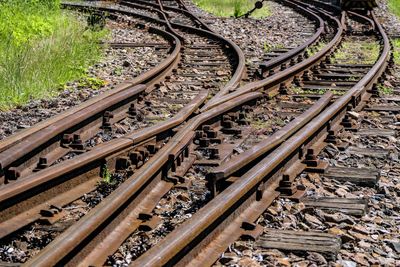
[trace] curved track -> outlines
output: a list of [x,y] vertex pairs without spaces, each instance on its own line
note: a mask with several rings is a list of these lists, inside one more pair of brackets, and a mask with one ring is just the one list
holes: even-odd
[[[292,185],[296,176],[307,169],[322,170],[316,156],[343,127],[352,128],[352,122],[346,112],[360,109],[366,104],[376,83],[387,67],[390,55],[390,46],[387,36],[373,15],[367,17],[354,13],[338,13],[336,8],[323,9],[297,1],[283,1],[288,5],[305,14],[316,23],[316,33],[302,45],[268,62],[261,68],[265,77],[239,87],[244,71],[244,57],[237,45],[215,33],[186,9],[181,0],[173,7],[162,2],[120,1],[124,9],[117,6],[96,8],[115,18],[122,14],[155,23],[158,28],[147,28],[166,37],[170,44],[170,55],[157,67],[118,89],[73,110],[68,114],[57,117],[19,134],[22,142],[13,137],[1,143],[0,163],[6,174],[6,183],[0,187],[1,238],[5,238],[25,226],[41,219],[52,223],[63,217],[62,207],[72,203],[86,193],[99,189],[96,184],[105,170],[121,174],[124,178],[113,192],[66,230],[26,264],[35,266],[64,265],[96,266],[105,264],[128,238],[137,235],[139,231],[152,231],[169,220],[154,212],[158,204],[174,190],[197,191],[200,201],[188,209],[191,215],[185,220],[175,223],[170,231],[157,238],[157,242],[138,254],[132,266],[188,265],[212,265],[231,243],[243,236],[257,238],[260,229],[254,222],[280,194],[297,195],[297,190]],[[69,159],[33,173],[25,172],[26,166],[34,166],[38,157],[49,157],[55,153],[54,162],[68,149],[78,149],[83,147],[72,146],[77,139],[89,140],[100,127],[109,127],[125,118],[114,110],[137,118],[139,110],[169,101],[168,95],[173,94],[175,85],[180,89],[175,91],[192,97],[182,99],[180,110],[170,113],[168,119],[90,148]],[[371,66],[348,66],[332,62],[347,32],[348,15],[365,26],[358,34],[374,31],[382,43],[379,59]],[[253,137],[259,125],[274,117],[282,116],[282,121],[275,120],[271,125],[275,130],[258,139]],[[215,71],[223,71],[228,78],[217,84],[207,85],[208,79],[196,87],[192,84],[208,75],[215,80]],[[73,136],[71,140],[64,136],[66,132],[88,130],[84,127],[93,127],[85,138]],[[185,69],[190,66],[201,66],[200,62],[206,63],[195,73],[188,73]],[[83,112],[81,117],[74,116],[74,121],[68,121],[71,113]],[[69,7],[85,9],[88,5],[68,4]],[[160,91],[165,85],[169,85],[167,94]],[[157,14],[159,18],[147,16],[146,12]],[[194,175],[189,175],[196,167],[199,171]],[[229,64],[233,67],[224,72]],[[267,112],[268,118],[260,117]],[[53,131],[46,134],[50,126]],[[42,141],[31,139],[36,136]]]

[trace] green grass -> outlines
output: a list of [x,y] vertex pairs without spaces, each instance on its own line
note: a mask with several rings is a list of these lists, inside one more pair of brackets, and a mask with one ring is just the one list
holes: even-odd
[[395,14],[396,15],[400,17],[400,0],[389,0],[388,5],[389,6],[389,10]]
[[[217,0],[219,1],[211,0],[194,0],[194,3],[199,7],[208,12],[217,16],[224,17],[237,17],[242,15],[246,13],[250,10],[254,8],[255,0]],[[263,8],[255,10],[251,15],[251,17],[256,18],[260,18],[265,17],[271,15],[269,10],[265,3],[264,4]]]
[[400,39],[396,39],[392,40],[394,48],[393,54],[394,52],[394,59],[396,64],[399,65],[400,65]]
[[379,55],[379,46],[376,42],[362,41],[357,42],[351,41],[344,41],[342,46],[339,50],[335,52],[334,57],[334,62],[345,62],[349,64],[373,64],[378,59]]
[[107,35],[106,31],[95,31],[88,28],[86,22],[82,22],[72,13],[60,9],[58,0],[7,0],[0,3],[0,100],[0,109],[5,110],[17,105],[21,105],[32,99],[42,98],[55,95],[65,82],[86,78],[86,68],[101,58],[102,50],[98,42]]
[[382,84],[378,84],[378,90],[381,94],[385,95],[389,95],[393,94],[393,88],[391,88]]

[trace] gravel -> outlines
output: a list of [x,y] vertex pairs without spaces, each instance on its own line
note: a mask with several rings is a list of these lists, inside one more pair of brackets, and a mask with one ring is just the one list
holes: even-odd
[[242,49],[245,54],[248,67],[256,66],[263,58],[267,52],[274,48],[294,48],[300,45],[310,38],[315,32],[315,27],[313,22],[288,7],[272,1],[263,2],[270,11],[271,15],[261,19],[247,18],[234,19],[236,18],[219,18],[205,12],[197,7],[189,1],[186,1],[188,8],[206,22],[214,30],[220,34],[236,43]]

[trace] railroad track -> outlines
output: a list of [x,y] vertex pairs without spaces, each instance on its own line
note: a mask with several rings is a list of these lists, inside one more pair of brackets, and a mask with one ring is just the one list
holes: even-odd
[[[121,1],[121,5],[109,7],[97,6],[97,10],[108,13],[111,19],[123,16],[124,20],[164,37],[170,44],[154,44],[162,50],[168,50],[170,55],[154,69],[117,90],[91,102],[69,113],[83,112],[82,118],[71,123],[65,114],[19,134],[22,142],[13,137],[1,143],[2,154],[16,156],[0,160],[6,182],[0,188],[1,218],[1,238],[5,240],[23,228],[37,221],[45,221],[53,231],[57,223],[65,226],[52,237],[53,241],[26,263],[33,266],[64,265],[101,265],[115,262],[118,248],[130,246],[135,253],[132,265],[212,265],[231,243],[243,236],[255,239],[260,235],[260,227],[253,223],[280,194],[300,198],[301,192],[294,184],[297,176],[304,171],[313,172],[325,171],[327,166],[315,158],[343,128],[348,130],[354,128],[354,123],[347,110],[360,110],[366,105],[389,61],[390,51],[388,40],[382,28],[373,16],[369,17],[317,8],[309,3],[290,1],[283,2],[308,16],[316,25],[316,33],[301,46],[281,54],[262,65],[258,79],[243,82],[242,78],[245,71],[243,54],[235,44],[214,33],[179,1],[163,2]],[[375,63],[360,65],[333,60],[343,43],[367,30],[375,33],[381,41],[381,52]],[[93,137],[116,128],[115,124],[128,119],[134,124],[143,119],[143,111],[152,114],[160,106],[167,115],[158,123],[146,123],[143,129],[135,130],[119,138],[109,134],[110,141],[93,145]],[[80,205],[85,194],[93,204],[72,225],[64,223],[69,211]],[[360,29],[344,37],[348,15],[361,24]],[[55,132],[45,134],[51,123],[75,127],[66,129],[61,127]],[[89,198],[105,190],[107,198],[97,201]],[[117,181],[115,186],[97,182],[110,177]],[[70,8],[88,9],[87,5],[70,4]],[[158,27],[136,22],[138,19],[154,23]],[[148,232],[149,240],[140,242],[143,232]],[[137,249],[128,244],[131,240],[139,240]],[[181,209],[183,219],[171,219]],[[61,159],[72,150],[75,155],[70,159]],[[165,212],[159,205],[171,206],[172,210]],[[110,45],[121,46],[139,45],[127,43]],[[36,135],[43,139],[42,143],[31,137]],[[360,41],[374,42],[373,36]],[[190,67],[196,67],[196,73],[188,71]],[[70,141],[66,136],[66,132],[73,135]],[[86,109],[94,111],[89,117]],[[113,103],[106,97],[115,98]]]

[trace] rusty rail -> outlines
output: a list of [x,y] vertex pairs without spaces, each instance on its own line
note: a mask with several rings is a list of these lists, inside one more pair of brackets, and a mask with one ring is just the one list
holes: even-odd
[[[61,114],[40,123],[32,127],[11,136],[0,142],[0,173],[3,172],[13,164],[19,164],[28,156],[36,152],[38,155],[41,150],[44,150],[45,145],[49,140],[53,143],[60,141],[63,133],[67,131],[74,132],[82,128],[82,123],[89,124],[95,120],[99,120],[106,110],[122,105],[127,99],[139,96],[145,89],[156,81],[158,76],[172,70],[178,58],[181,47],[180,41],[171,34],[155,28],[149,28],[150,32],[161,34],[166,37],[173,46],[172,53],[156,67],[108,92],[106,92],[76,107],[70,109]],[[143,85],[138,85],[147,83],[147,86]],[[99,121],[98,126],[102,123]],[[104,105],[105,101],[108,104]]]
[[179,266],[184,265],[200,265],[199,257],[203,260],[202,264],[211,265],[215,259],[215,252],[211,248],[224,251],[225,247],[221,248],[221,244],[227,245],[226,241],[230,241],[224,229],[229,229],[231,234],[236,235],[234,231],[244,232],[239,230],[241,226],[237,220],[243,222],[246,217],[242,214],[252,214],[251,219],[258,218],[254,215],[255,211],[260,214],[264,209],[259,204],[270,203],[276,196],[275,190],[282,178],[281,174],[283,170],[294,163],[302,160],[307,149],[322,143],[327,135],[328,130],[332,129],[338,125],[349,107],[357,109],[370,94],[366,91],[377,81],[378,76],[385,72],[390,54],[390,46],[388,38],[377,20],[373,17],[383,41],[383,49],[379,59],[366,76],[362,79],[350,90],[304,127],[277,149],[261,161],[234,183],[218,195],[186,222],[133,263],[138,266],[157,266],[174,264]]
[[195,133],[195,130],[207,121],[219,116],[231,110],[247,103],[261,97],[262,93],[250,93],[226,102],[219,106],[193,118],[159,151],[157,157],[152,157],[146,164],[147,168],[141,168],[130,178],[128,183],[125,183],[115,190],[111,195],[92,210],[83,218],[67,230],[52,242],[51,246],[44,248],[44,250],[29,262],[30,265],[41,266],[46,266],[49,264],[56,264],[60,262],[65,258],[73,258],[73,254],[77,252],[74,248],[81,244],[85,244],[85,239],[89,237],[112,216],[115,218],[118,217],[115,212],[121,211],[121,207],[125,206],[136,195],[153,179],[158,176],[168,165],[172,164],[171,157],[175,158],[179,156],[189,144]]
[[[103,113],[108,107],[100,104],[111,93],[106,93],[76,108],[71,109],[63,114],[35,126],[17,134],[7,139],[0,143],[0,151],[3,150],[0,154],[0,171],[5,172],[11,165],[20,165],[34,154],[38,157],[43,156],[40,152],[51,145],[44,145],[50,140],[57,142],[61,139],[63,134],[68,130],[70,132],[79,131],[82,122],[90,120],[90,117],[86,110],[93,110],[92,115],[99,120]],[[108,8],[98,8],[99,10],[108,12],[112,14],[117,13],[132,15],[158,23],[167,25],[174,34],[178,34],[172,28],[172,26],[189,30],[198,34],[208,36],[228,45],[234,52],[237,64],[232,79],[220,90],[229,90],[235,87],[239,84],[245,69],[245,65],[244,54],[237,45],[217,34],[203,30],[183,25],[171,25],[163,12],[159,11],[164,16],[164,20],[153,18],[140,14]],[[112,93],[116,93],[138,83],[147,83],[146,94],[150,91],[149,89],[155,82],[160,80],[159,76],[163,77],[175,67],[179,57],[179,53],[182,47],[181,43],[177,37],[161,30],[150,27],[149,31],[161,34],[169,38],[170,42],[174,45],[174,49],[169,57],[162,62],[159,66],[137,77],[121,88],[115,89]],[[21,175],[18,169],[12,169],[5,173],[12,179],[16,179]],[[75,4],[65,4],[65,6],[84,9],[88,7],[87,5]],[[79,112],[83,113],[80,120],[77,120],[75,114]],[[63,125],[65,127],[54,127],[55,124]]]
[[[176,27],[181,28],[192,31],[197,31],[202,34],[212,36],[223,41],[230,48],[235,51],[235,60],[237,63],[236,69],[231,79],[224,87],[220,89],[218,93],[211,99],[208,101],[213,101],[213,99],[218,98],[222,95],[235,89],[239,86],[241,79],[245,72],[246,67],[245,66],[245,57],[243,51],[235,43],[230,40],[225,38],[219,34],[214,32],[209,29],[204,30],[181,24],[171,23],[172,27]],[[139,7],[146,9],[146,6],[141,6],[137,4],[134,4],[128,1],[122,1],[121,4],[126,6]],[[149,6],[156,7],[157,5],[146,2]],[[193,16],[196,20],[200,21],[198,18],[193,15]],[[188,14],[189,12],[187,11],[183,14]],[[139,3],[143,3],[143,1],[138,1]]]
[[204,111],[228,100],[232,99],[245,93],[257,90],[263,90],[267,92],[271,92],[273,90],[282,83],[286,83],[292,81],[296,75],[299,75],[319,62],[326,58],[330,51],[333,51],[341,41],[343,33],[343,29],[342,24],[337,18],[333,17],[329,14],[323,13],[325,16],[330,18],[336,25],[338,30],[335,36],[327,45],[314,55],[306,59],[298,64],[296,64],[283,71],[277,73],[263,80],[253,82],[245,85],[239,88],[235,91],[226,95],[221,97],[213,102],[209,102],[201,109]]

